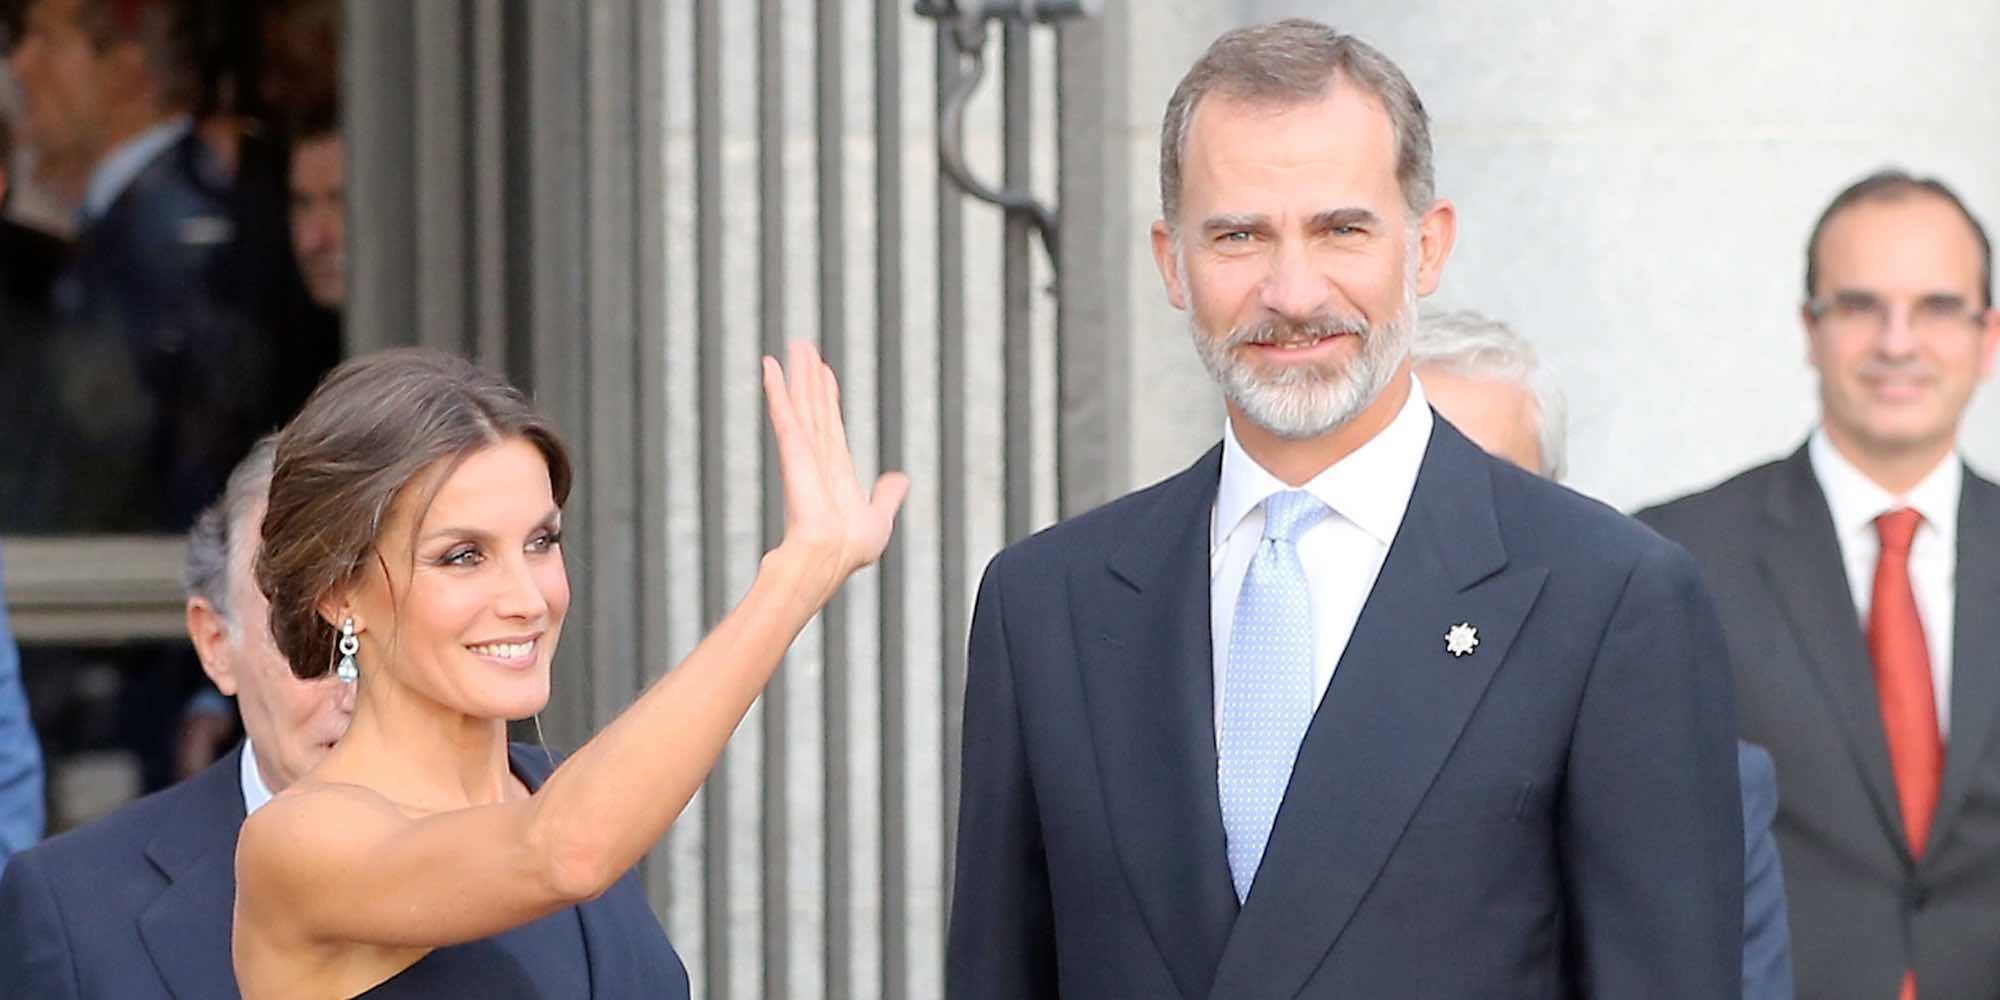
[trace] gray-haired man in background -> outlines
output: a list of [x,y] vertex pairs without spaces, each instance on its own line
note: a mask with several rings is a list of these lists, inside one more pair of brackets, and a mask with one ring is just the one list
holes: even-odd
[[[1468,310],[1424,315],[1412,347],[1415,369],[1435,410],[1486,451],[1558,482],[1566,472],[1566,407],[1562,391],[1529,342],[1502,323]],[[1780,862],[1771,828],[1778,800],[1775,771],[1769,754],[1754,745],[1738,742],[1738,766],[1744,811],[1745,855],[1743,994],[1746,1000],[1790,1000],[1793,996],[1787,913]]]
[[221,692],[236,697],[245,732],[245,741],[205,772],[16,856],[0,879],[0,980],[8,995],[63,1000],[238,996],[231,956],[235,845],[243,819],[318,763],[345,731],[354,706],[353,687],[332,679],[298,680],[269,637],[268,606],[250,571],[268,494],[276,441],[266,436],[231,473],[222,498],[200,514],[190,534],[186,579],[187,629],[205,670]]

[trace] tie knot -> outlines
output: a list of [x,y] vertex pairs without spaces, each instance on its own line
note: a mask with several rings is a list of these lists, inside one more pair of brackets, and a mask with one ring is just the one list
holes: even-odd
[[1329,507],[1313,495],[1303,490],[1291,490],[1270,495],[1264,502],[1265,518],[1263,537],[1268,540],[1290,542],[1295,540],[1298,534],[1308,529],[1331,512]]
[[1875,522],[1881,545],[1885,552],[1907,553],[1911,547],[1914,535],[1923,518],[1916,509],[1902,508],[1879,515]]

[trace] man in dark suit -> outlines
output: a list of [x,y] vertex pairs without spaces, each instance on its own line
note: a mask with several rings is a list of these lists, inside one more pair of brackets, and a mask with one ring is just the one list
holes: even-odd
[[960,834],[946,976],[951,997],[1719,998],[1739,992],[1743,870],[1731,707],[1721,629],[1687,554],[1613,511],[1487,455],[1431,412],[1409,370],[1416,297],[1436,288],[1456,230],[1453,206],[1433,197],[1427,117],[1406,78],[1379,52],[1313,22],[1289,21],[1223,35],[1185,77],[1169,104],[1161,138],[1163,215],[1152,242],[1172,302],[1191,313],[1194,342],[1229,403],[1223,443],[1179,475],[1008,548],[989,565],[975,611],[968,664]]
[[52,480],[59,520],[45,531],[184,531],[255,439],[276,424],[267,387],[272,347],[251,322],[255,297],[285,258],[278,227],[244,227],[226,174],[192,126],[188,112],[198,91],[191,6],[183,0],[33,0],[10,61],[22,92],[25,129],[42,161],[83,176],[76,251],[54,291],[55,334],[50,340],[52,376],[40,393],[52,406],[32,435],[42,446],[23,471]]
[[0,112],[0,426],[10,431],[0,435],[0,535],[32,531],[54,521],[57,501],[45,493],[46,480],[31,471],[38,447],[35,431],[46,408],[49,379],[47,343],[51,328],[51,294],[57,277],[67,258],[67,245],[59,238],[16,221],[5,213],[12,193],[13,121]]
[[200,516],[188,542],[187,628],[204,668],[221,691],[237,698],[246,739],[214,766],[184,782],[15,856],[0,877],[0,977],[9,994],[43,1000],[235,996],[230,947],[236,838],[245,816],[311,768],[344,732],[353,706],[352,688],[333,680],[299,681],[268,635],[268,607],[250,571],[271,472],[274,443],[266,438],[232,474],[221,500]]
[[1819,376],[1820,425],[1794,454],[1638,516],[1694,553],[1719,601],[1731,650],[1743,737],[1770,749],[1784,790],[1775,824],[1789,891],[1794,961],[1801,998],[2000,998],[2000,746],[1992,738],[2000,691],[2000,489],[1967,469],[1956,453],[1959,426],[1977,383],[1990,374],[2000,349],[2000,314],[1991,307],[1991,244],[1977,220],[1943,183],[1886,170],[1849,186],[1823,212],[1808,242],[1804,323],[1808,356]]
[[[1415,371],[1434,410],[1484,450],[1553,481],[1561,481],[1567,467],[1564,395],[1530,343],[1504,324],[1474,312],[1462,310],[1423,316],[1412,349]],[[1763,748],[1738,740],[1737,767],[1742,799],[1744,834],[1744,894],[1743,997],[1747,1000],[1792,1000],[1795,994],[1790,958],[1783,875],[1772,826],[1779,798],[1773,762]]]

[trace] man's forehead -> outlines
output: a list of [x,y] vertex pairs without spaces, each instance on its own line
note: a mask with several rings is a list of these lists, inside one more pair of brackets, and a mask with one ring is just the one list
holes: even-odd
[[[1213,95],[1198,106],[1187,142],[1187,175],[1190,187],[1205,195],[1241,194],[1243,184],[1312,182],[1316,187],[1354,189],[1347,197],[1394,186],[1396,149],[1393,127],[1382,104],[1360,88],[1339,85],[1320,98],[1293,102],[1251,101]],[[1215,190],[1218,182],[1228,184],[1229,191]]]
[[1239,140],[1246,136],[1277,137],[1302,145],[1314,139],[1351,148],[1376,140],[1387,140],[1393,148],[1393,124],[1385,104],[1374,94],[1337,74],[1318,95],[1299,97],[1258,96],[1221,91],[1207,95],[1197,105],[1189,124],[1188,149],[1189,155],[1223,153],[1229,149],[1210,141],[1220,135]]
[[1864,283],[1873,280],[1903,280],[1922,276],[1933,282],[1978,282],[1981,265],[1981,252],[1973,226],[1955,206],[1942,197],[1925,192],[1913,192],[1892,197],[1870,198],[1848,207],[1828,221],[1818,249],[1823,280]]

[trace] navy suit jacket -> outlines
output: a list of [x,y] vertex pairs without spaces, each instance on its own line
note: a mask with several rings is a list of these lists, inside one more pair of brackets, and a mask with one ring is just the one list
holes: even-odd
[[[1254,886],[1240,910],[1231,886],[1217,792],[1210,626],[1209,524],[1221,466],[1218,447],[1182,474],[1009,547],[992,561],[981,584],[969,647],[956,887],[948,941],[947,994],[955,998],[1537,998],[1723,998],[1739,994],[1743,936],[1743,837],[1727,659],[1719,621],[1685,551],[1614,511],[1488,456],[1438,418],[1403,522],[1305,738]],[[1475,625],[1480,643],[1471,656],[1448,655],[1444,633],[1458,622]]]
[[1774,765],[1768,752],[1752,744],[1738,742],[1738,770],[1743,802],[1745,887],[1745,932],[1743,958],[1743,997],[1747,1000],[1791,1000],[1795,997],[1790,954],[1788,920],[1781,864],[1773,830],[1779,795]]
[[[239,997],[231,957],[235,849],[245,810],[240,781],[240,747],[199,775],[14,857],[0,877],[0,994],[38,1000],[226,1000]],[[686,996],[685,972],[650,964],[659,942],[633,939],[662,933],[635,876],[629,873],[603,896],[579,907],[595,997]],[[542,748],[511,746],[514,771],[535,788],[552,769]]]
[[23,467],[41,482],[16,490],[46,509],[10,516],[39,531],[182,531],[220,490],[229,472],[259,436],[290,415],[271,396],[276,359],[292,331],[263,331],[255,321],[257,295],[288,250],[270,228],[248,225],[203,140],[191,131],[148,163],[98,217],[85,222],[68,266],[52,290],[54,330],[40,348],[46,373],[34,450]]

